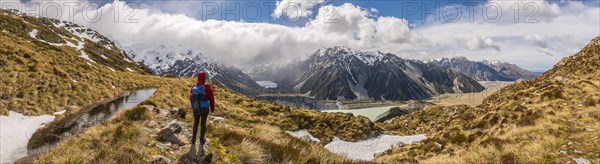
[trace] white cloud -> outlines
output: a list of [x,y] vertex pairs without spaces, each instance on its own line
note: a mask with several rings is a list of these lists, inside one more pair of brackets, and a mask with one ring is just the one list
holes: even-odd
[[538,46],[542,48],[547,48],[547,41],[546,43],[545,38],[539,35],[535,34],[527,34],[526,36],[525,34],[524,40],[530,43]]
[[[170,14],[153,7],[139,10],[134,17],[138,23],[123,23],[125,18],[132,10],[119,10],[119,21],[115,22],[115,11],[110,4],[100,7],[101,17],[95,24],[88,21],[80,14],[71,20],[94,29],[124,45],[131,45],[139,43],[150,44],[159,44],[163,43],[180,44],[186,47],[192,47],[206,55],[230,64],[239,65],[267,62],[287,61],[311,53],[320,48],[339,45],[365,50],[378,50],[395,53],[404,57],[422,59],[460,55],[476,60],[483,59],[508,61],[534,70],[547,69],[563,57],[575,53],[591,39],[599,35],[600,9],[596,6],[586,6],[580,2],[563,1],[559,2],[533,1],[532,3],[539,4],[539,15],[533,18],[540,20],[536,23],[523,23],[525,11],[521,15],[520,22],[514,22],[509,7],[514,4],[504,1],[488,1],[487,6],[492,2],[497,2],[508,15],[503,15],[502,20],[496,23],[487,22],[479,16],[473,22],[466,18],[468,13],[463,13],[463,19],[455,23],[428,23],[424,25],[412,26],[404,19],[386,16],[374,17],[377,9],[361,8],[353,4],[331,5],[319,5],[325,0],[317,0],[308,4],[312,10],[303,10],[305,16],[314,15],[309,23],[299,28],[267,23],[254,23],[212,20],[203,21],[180,14]],[[35,0],[28,3],[37,2],[48,3],[53,2],[64,3],[64,1]],[[96,11],[91,9],[85,10],[80,5],[75,12]],[[68,11],[62,10],[63,20],[67,20]],[[481,5],[474,15],[482,16]],[[121,1],[116,1],[113,5],[126,5]],[[518,1],[522,9],[525,2]],[[280,16],[288,14],[280,10]],[[313,9],[318,12],[312,14]],[[305,11],[311,11],[307,15]]]
[[[474,60],[499,60],[514,63],[532,70],[544,70],[550,68],[563,57],[571,55],[577,52],[588,43],[591,39],[600,35],[600,8],[594,5],[584,6],[579,2],[551,2],[539,1],[539,3],[550,6],[558,6],[552,11],[560,11],[558,15],[544,18],[540,16],[533,17],[540,20],[536,23],[523,23],[524,15],[521,15],[521,22],[514,22],[513,15],[503,15],[501,20],[495,23],[486,22],[482,17],[475,17],[474,21],[469,20],[467,13],[463,13],[463,18],[455,23],[429,23],[415,28],[414,30],[432,43],[430,47],[415,47],[409,52],[400,52],[402,56],[423,59],[429,59],[441,57],[451,57],[458,54]],[[492,44],[502,48],[501,51],[479,50],[471,50],[465,43],[473,39],[473,33],[492,39]],[[516,1],[511,1],[501,6],[504,12],[513,12],[508,8]],[[543,41],[536,43],[533,36],[526,41],[525,36],[537,34]],[[479,16],[483,15],[480,9],[483,5],[475,9],[474,15]],[[429,55],[415,56],[413,52],[425,51]],[[553,7],[540,7],[540,9],[549,10]],[[544,41],[546,44],[546,48],[540,47]],[[523,8],[523,2],[518,1]],[[477,47],[474,43],[471,48]]]
[[325,2],[325,0],[279,0],[281,1],[277,1],[275,9],[272,15],[273,17],[278,18],[285,15],[289,18],[294,19],[302,17],[307,17],[311,15],[314,7]]
[[474,35],[471,39],[467,41],[466,46],[468,48],[472,50],[485,49],[489,49],[491,48],[497,50],[495,51],[500,51],[500,47],[498,45],[494,44],[493,40],[490,38],[483,36]]

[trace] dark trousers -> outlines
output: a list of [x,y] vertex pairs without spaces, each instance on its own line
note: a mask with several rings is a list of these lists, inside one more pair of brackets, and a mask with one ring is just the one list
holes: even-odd
[[206,140],[205,141],[206,124],[207,118],[209,113],[209,109],[208,108],[204,109],[201,108],[199,112],[198,113],[194,112],[194,123],[193,127],[192,144],[195,144],[198,127],[199,121],[201,125],[200,137],[200,140],[201,144],[204,144]]

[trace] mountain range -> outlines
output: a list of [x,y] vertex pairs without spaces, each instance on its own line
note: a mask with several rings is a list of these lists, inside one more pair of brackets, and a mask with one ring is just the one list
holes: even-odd
[[403,59],[393,54],[377,52],[364,52],[345,47],[336,46],[320,49],[304,60],[295,60],[285,65],[270,65],[249,69],[249,74],[262,79],[274,81],[287,90],[304,94],[317,99],[326,99],[330,100],[349,99],[404,100],[427,98],[437,94],[478,92],[484,89],[478,82],[464,75],[445,68],[415,60]]
[[483,60],[484,61],[473,61],[469,60],[465,57],[455,57],[451,58],[442,58],[425,61],[428,63],[434,64],[440,66],[445,67],[464,74],[478,81],[514,81],[520,79],[530,80],[536,77],[536,74],[532,72],[519,67],[517,65],[509,63],[497,61],[491,62]]
[[131,46],[121,46],[121,48],[126,50],[133,59],[147,66],[156,75],[183,77],[194,77],[199,70],[206,71],[210,79],[227,88],[247,95],[256,95],[262,91],[263,87],[259,86],[253,79],[234,66],[230,66],[214,60],[204,55],[200,52],[191,48],[178,45],[161,44],[159,45],[135,44]]

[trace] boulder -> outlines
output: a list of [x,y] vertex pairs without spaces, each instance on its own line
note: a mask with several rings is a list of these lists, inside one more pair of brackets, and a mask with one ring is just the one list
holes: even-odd
[[226,120],[222,117],[212,117],[212,119],[211,119],[214,124],[218,124],[226,122],[224,121]]
[[158,115],[155,117],[164,117],[168,115],[169,113],[170,112],[166,109],[158,109]]
[[170,164],[172,163],[171,160],[163,156],[159,155],[152,156],[152,158],[153,158],[150,163],[155,164]]
[[582,157],[578,157],[580,158],[573,158],[572,160],[577,164],[592,164],[591,161],[588,160]]
[[149,105],[143,105],[140,107],[145,108],[149,111],[153,112],[157,112],[159,111],[155,110],[155,106]]
[[164,128],[160,131],[156,137],[157,140],[163,142],[168,142],[180,145],[181,146],[185,145],[185,143],[174,134],[179,133],[182,131],[183,123],[173,120]]
[[181,118],[185,118],[186,114],[187,114],[186,110],[181,109],[177,108],[172,108],[169,110],[169,114],[172,116],[175,116]]
[[185,126],[185,124],[176,120],[172,120],[165,128],[169,128],[175,133],[180,133]]
[[148,126],[151,127],[158,127],[159,125],[156,121],[152,120],[148,122]]
[[208,151],[208,149],[204,147],[200,147],[198,151],[195,147],[191,147],[189,151],[181,157],[178,161],[178,163],[189,164],[207,164],[211,163],[213,156],[213,154]]

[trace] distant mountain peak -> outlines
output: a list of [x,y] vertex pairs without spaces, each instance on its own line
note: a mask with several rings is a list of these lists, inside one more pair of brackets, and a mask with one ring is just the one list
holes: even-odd
[[331,59],[346,61],[350,60],[357,59],[365,64],[369,65],[373,65],[376,61],[380,60],[386,55],[378,51],[362,51],[354,49],[344,46],[332,46],[334,47],[323,48],[318,50],[312,54],[309,58],[313,58],[318,57],[318,58],[329,57],[335,57]]
[[436,64],[436,65],[449,68],[455,71],[462,73],[480,81],[514,81],[520,79],[533,79],[537,75],[532,72],[519,67],[517,65],[505,62],[498,61],[498,60],[490,62],[486,60],[476,61],[469,60],[468,58],[461,56],[457,56],[450,58],[441,58],[425,61],[428,63]]

